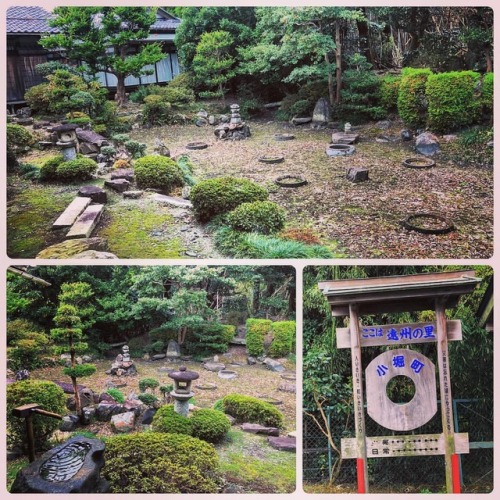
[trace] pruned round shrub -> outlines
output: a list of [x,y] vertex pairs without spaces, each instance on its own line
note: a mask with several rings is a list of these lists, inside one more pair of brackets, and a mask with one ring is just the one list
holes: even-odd
[[152,429],[157,432],[181,434],[192,435],[192,427],[191,420],[188,418],[175,412],[174,405],[163,405],[155,414],[152,423]]
[[34,113],[35,112],[46,114],[49,112],[50,104],[51,104],[49,90],[50,92],[50,87],[49,83],[43,83],[31,87],[25,92],[24,97],[28,105]]
[[233,229],[248,232],[255,232],[263,234],[269,234],[278,232],[284,227],[286,218],[286,211],[274,202],[266,201],[255,201],[257,202],[243,203],[228,214],[227,220],[229,224]]
[[213,445],[199,439],[184,435],[150,432],[109,437],[106,442],[105,464],[102,470],[102,476],[110,482],[110,493],[218,493],[220,480],[218,474],[218,458]]
[[237,422],[242,422],[257,423],[266,426],[278,427],[279,428],[283,427],[283,414],[274,406],[268,403],[253,397],[237,394],[231,394],[226,396],[222,400],[222,404],[224,412],[234,417]]
[[168,124],[171,118],[171,109],[172,107],[165,97],[158,95],[149,95],[144,98],[144,104],[142,109],[143,119],[143,123],[150,125],[163,125]]
[[135,159],[139,158],[144,156],[147,148],[147,144],[132,140],[127,140],[124,144],[127,150],[132,156]]
[[141,392],[145,392],[147,390],[145,389],[150,389],[154,392],[155,389],[160,385],[158,381],[158,380],[151,378],[144,378],[139,381],[139,388]]
[[175,162],[175,161],[168,157],[148,155],[141,158],[136,161],[134,166],[137,183],[140,187],[147,188],[155,188],[168,193],[174,188],[182,186],[183,184],[182,172]]
[[14,124],[7,124],[7,147],[12,149],[23,148],[31,146],[34,142],[34,138],[32,134],[24,127],[20,125]]
[[[27,441],[25,423],[23,418],[14,417],[12,414],[13,409],[26,404],[39,404],[42,409],[58,414],[63,415],[66,413],[66,397],[62,389],[54,383],[49,381],[33,380],[30,379],[13,383],[7,386],[7,441],[9,448],[16,446],[26,447]],[[57,429],[60,422],[56,419],[36,414],[33,417],[33,425],[35,441],[35,446],[40,450],[45,449],[48,441],[53,431]]]
[[124,395],[119,389],[115,388],[110,388],[105,392],[114,399],[117,403],[121,404],[125,403],[125,397]]
[[397,111],[398,96],[401,79],[400,76],[387,75],[381,78],[381,80],[379,93],[380,97],[380,104],[388,111]]
[[97,171],[97,163],[92,159],[84,157],[79,157],[72,160],[66,161],[60,164],[56,168],[56,175],[58,179],[67,180],[84,180],[91,179],[93,174]]
[[86,377],[90,376],[96,372],[96,366],[92,364],[80,364],[73,367],[67,367],[63,369],[63,373],[67,376],[77,378]]
[[195,410],[190,419],[192,426],[192,435],[202,440],[214,443],[221,441],[229,430],[231,426],[228,418],[223,412],[208,408]]
[[205,222],[210,220],[217,215],[229,212],[243,203],[268,200],[268,193],[266,189],[247,179],[228,177],[209,179],[200,182],[191,189],[190,197],[196,217],[201,221]]
[[272,320],[251,318],[246,321],[246,346],[248,354],[252,356],[260,356],[264,354],[264,340],[266,335],[271,331]]
[[449,72],[429,75],[426,85],[426,98],[428,102],[428,125],[431,130],[442,133],[460,129],[476,123],[479,119],[482,106],[478,91],[480,74],[472,71]]
[[141,402],[148,406],[152,406],[158,401],[158,397],[153,394],[149,393],[142,393],[137,396],[137,397]]
[[408,126],[413,128],[417,128],[425,126],[427,119],[427,103],[425,95],[425,91],[427,79],[433,73],[428,69],[403,68],[399,89],[397,105],[399,114],[404,123]]
[[292,352],[294,343],[296,327],[295,321],[281,321],[272,323],[272,328],[273,340],[269,348],[268,354],[272,357],[279,357],[286,356]]
[[112,167],[115,169],[128,168],[130,167],[130,162],[127,160],[123,159],[119,159],[114,162]]
[[57,155],[45,161],[42,165],[40,171],[40,180],[53,180],[57,178],[57,169],[64,161],[63,155]]

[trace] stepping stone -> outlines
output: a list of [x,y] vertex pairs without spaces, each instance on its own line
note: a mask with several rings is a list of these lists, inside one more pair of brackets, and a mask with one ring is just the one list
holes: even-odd
[[337,144],[347,144],[349,145],[357,143],[359,140],[359,134],[352,133],[338,132],[334,133],[332,133],[332,143]]
[[346,176],[347,180],[348,180],[355,183],[369,180],[368,173],[369,175],[369,173],[368,169],[366,169],[358,167],[348,167],[346,171]]
[[92,185],[87,186],[83,186],[78,190],[78,195],[84,197],[90,197],[93,202],[98,203],[105,204],[107,201],[107,195],[106,191],[99,187]]
[[229,343],[233,345],[246,345],[246,339],[244,338],[233,338]]
[[264,358],[264,363],[268,369],[274,372],[282,372],[286,370],[284,366],[280,363],[277,361],[270,358]]
[[164,353],[160,353],[152,356],[151,359],[154,361],[166,358],[166,354]]
[[209,362],[207,362],[202,365],[204,369],[214,372],[218,372],[225,369],[225,365],[221,363]]
[[280,437],[268,436],[268,442],[270,446],[278,450],[283,451],[296,452],[296,439],[291,437]]
[[132,169],[120,168],[111,172],[111,180],[120,179],[125,179],[131,182],[134,180],[134,172]]
[[278,386],[278,390],[282,392],[292,393],[296,393],[296,384],[287,384],[283,383]]
[[262,434],[270,436],[279,436],[279,429],[274,427],[268,427],[253,423],[243,423],[241,426],[242,431],[251,433],[256,434]]
[[143,195],[143,191],[139,190],[131,190],[129,191],[125,191],[123,192],[123,196],[124,198],[133,199],[137,199],[139,198]]
[[57,229],[69,227],[73,225],[78,217],[87,207],[92,202],[91,198],[87,197],[76,197],[68,206],[65,210],[53,224],[51,229]]
[[130,183],[128,180],[122,178],[120,179],[106,180],[104,184],[105,186],[110,188],[118,192],[123,193],[123,192],[128,190]]
[[104,205],[100,204],[95,205],[90,205],[80,216],[73,225],[70,230],[66,236],[68,239],[75,238],[88,238],[97,224],[102,213],[104,209]]
[[169,205],[177,207],[186,208],[192,208],[192,204],[190,201],[180,198],[173,197],[160,194],[155,194],[153,197],[154,200],[162,204]]

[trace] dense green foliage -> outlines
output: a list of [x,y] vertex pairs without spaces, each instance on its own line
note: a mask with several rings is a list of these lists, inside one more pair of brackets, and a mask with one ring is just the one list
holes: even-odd
[[246,346],[248,354],[252,356],[260,356],[264,354],[264,341],[266,336],[271,330],[272,320],[251,318],[246,321]]
[[106,440],[105,463],[102,474],[110,483],[110,493],[215,493],[219,490],[218,459],[213,445],[192,437],[178,434],[168,434],[151,432],[118,436],[114,436]]
[[32,134],[23,126],[15,124],[7,124],[7,147],[12,149],[17,148],[22,148],[31,146],[34,142],[34,138]]
[[189,340],[186,341],[186,348],[189,353],[197,354],[198,356],[205,355],[207,356],[211,354],[227,352],[228,348],[228,335],[226,325],[207,321],[199,324],[191,333]]
[[406,125],[413,128],[419,128],[425,126],[427,115],[427,102],[425,96],[426,83],[428,78],[432,73],[429,69],[423,69],[405,68],[402,73],[401,83],[400,81],[397,106],[399,115]]
[[154,188],[159,189],[166,193],[170,193],[173,188],[182,186],[183,182],[182,172],[174,161],[169,157],[148,155],[138,159],[135,163],[134,168],[136,179],[139,186],[146,188]]
[[196,217],[203,222],[207,222],[217,215],[228,212],[245,202],[265,201],[268,197],[268,193],[266,189],[247,179],[228,177],[209,179],[199,183],[192,188],[190,196]]
[[296,325],[295,321],[283,321],[281,322],[274,322],[272,325],[272,331],[273,339],[268,351],[269,356],[274,357],[282,357],[294,352],[295,337]]
[[492,114],[493,112],[494,83],[494,74],[491,72],[485,74],[483,79],[482,88],[482,101],[484,108],[485,112]]
[[257,423],[265,426],[269,426],[281,428],[283,425],[283,414],[274,406],[268,403],[253,397],[237,394],[230,394],[222,398],[221,406],[224,412],[234,417],[237,422],[244,422]]
[[[26,380],[13,383],[7,386],[6,402],[7,406],[7,435],[9,447],[20,446],[26,449],[27,443],[27,437],[26,433],[25,422],[23,418],[14,417],[12,414],[13,409],[26,404],[39,404],[41,408],[47,411],[59,414],[64,415],[66,411],[66,397],[62,389],[54,383],[49,381],[33,380]],[[44,450],[54,430],[58,428],[60,422],[56,419],[39,415],[33,415],[33,425],[35,441],[35,445],[38,450]]]
[[110,388],[105,392],[109,395],[114,399],[117,403],[122,404],[125,402],[125,397],[124,395],[119,389],[115,388]]
[[188,418],[175,412],[174,405],[163,405],[155,414],[152,423],[152,429],[157,432],[176,434],[192,435],[192,424],[191,419]]
[[192,427],[192,435],[199,439],[213,443],[216,443],[222,440],[231,427],[229,420],[223,412],[214,409],[205,408],[194,411],[190,419]]
[[139,388],[141,392],[145,392],[147,389],[151,389],[152,392],[154,392],[156,388],[160,385],[158,381],[158,380],[151,378],[144,378],[139,381]]
[[172,115],[171,112],[172,105],[163,96],[155,94],[151,94],[144,97],[144,105],[142,109],[143,117],[143,123],[150,125],[161,126],[170,123]]
[[158,397],[153,394],[149,393],[142,393],[137,396],[137,397],[141,402],[148,406],[152,406],[158,401]]
[[399,88],[401,80],[400,76],[387,75],[381,78],[380,85],[380,102],[381,106],[385,108],[389,112],[397,112],[397,104],[399,92]]
[[84,157],[78,157],[74,159],[62,162],[57,165],[55,173],[57,179],[71,181],[78,181],[91,179],[97,168],[97,163],[90,158]]
[[426,84],[425,94],[428,104],[428,124],[431,129],[438,132],[447,132],[457,130],[476,123],[479,119],[482,108],[482,103],[479,94],[479,87],[480,77],[479,73],[468,71],[461,72],[451,72],[429,75]]
[[278,232],[284,227],[286,218],[285,210],[281,208],[278,204],[268,201],[256,201],[258,202],[243,203],[229,213],[227,219],[228,223],[233,229],[248,232],[256,232],[262,234],[269,234]]
[[72,378],[78,378],[91,376],[96,370],[95,365],[91,364],[79,364],[72,367],[66,367],[63,369],[63,373],[68,376]]

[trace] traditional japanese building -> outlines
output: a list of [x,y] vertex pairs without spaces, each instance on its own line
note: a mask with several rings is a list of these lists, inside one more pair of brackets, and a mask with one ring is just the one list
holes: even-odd
[[[31,87],[42,83],[43,77],[36,72],[35,68],[39,64],[54,60],[61,59],[61,54],[57,51],[49,51],[43,48],[38,43],[42,35],[48,33],[57,33],[57,29],[49,27],[49,22],[53,14],[40,7],[19,7],[8,7],[6,22],[7,46],[7,104],[12,107],[25,102],[24,97],[25,92]],[[130,89],[142,84],[165,83],[181,72],[174,43],[175,32],[182,21],[160,7],[156,14],[156,20],[150,29],[150,36],[141,43],[154,42],[161,42],[165,57],[150,68],[155,71],[150,75],[138,78],[130,77],[126,79],[125,84]],[[108,88],[112,93],[116,88],[116,79],[113,75],[106,73],[101,73],[97,76],[102,85]]]

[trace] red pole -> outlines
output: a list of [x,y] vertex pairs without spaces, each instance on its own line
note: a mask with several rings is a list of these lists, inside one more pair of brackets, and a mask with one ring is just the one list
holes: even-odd
[[364,468],[364,459],[360,458],[357,458],[357,475],[358,493],[366,493],[365,485]]
[[461,485],[460,476],[459,459],[458,454],[453,454],[451,458],[452,460],[452,473],[453,489],[453,493],[461,493]]

